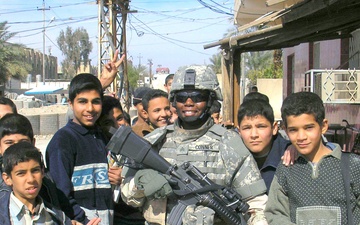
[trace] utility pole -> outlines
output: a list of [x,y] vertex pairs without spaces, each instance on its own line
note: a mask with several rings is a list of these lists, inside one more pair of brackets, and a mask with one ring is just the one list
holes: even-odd
[[152,85],[152,68],[153,62],[152,64],[152,59],[148,59],[149,71],[149,72],[150,85]]
[[43,47],[42,64],[42,71],[43,85],[45,85],[45,65],[46,67],[45,62],[45,28],[46,30],[45,21],[45,10],[49,10],[51,8],[45,8],[45,0],[43,0],[42,8],[40,9],[38,7],[38,10],[41,10],[43,11]]
[[[126,53],[126,22],[128,13],[135,13],[138,11],[129,10],[129,0],[97,0],[98,8],[99,9],[98,14],[99,29],[98,36],[98,46],[99,44],[98,53],[99,57],[98,62],[98,76],[101,76],[102,69],[105,64],[109,61],[116,50],[119,49],[122,54]],[[130,105],[131,107],[129,96],[129,84],[127,70],[127,57],[126,54],[123,64],[123,70],[118,73],[118,77],[120,78],[120,88],[117,87],[118,81],[117,79],[113,82],[112,91],[118,91],[119,97],[122,93],[123,89],[125,90],[125,94],[124,98],[125,102],[125,110],[129,111]],[[119,13],[122,16],[118,16]],[[121,19],[122,21],[118,20]]]
[[[123,81],[125,92],[125,101],[126,103],[130,102],[129,99],[129,91],[130,93],[128,74],[128,66],[127,57],[126,52],[127,54],[126,30],[127,12],[129,9],[129,2],[126,3],[128,4],[123,3],[119,4],[120,8],[121,8],[122,22],[122,28],[123,26],[122,35],[122,39],[123,37],[122,44],[122,49],[125,54],[125,57],[123,65],[124,70],[123,71]],[[130,104],[126,104],[128,113],[130,108],[129,105]]]
[[141,58],[144,58],[140,55],[142,54],[140,52],[138,57],[139,59],[138,69],[139,68],[140,70],[141,64]]

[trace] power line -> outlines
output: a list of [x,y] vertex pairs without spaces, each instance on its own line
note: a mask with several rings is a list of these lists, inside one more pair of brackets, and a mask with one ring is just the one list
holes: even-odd
[[[7,24],[11,25],[20,24],[32,24],[41,23],[44,21],[42,20],[37,20],[33,21],[24,21],[8,22]],[[74,17],[66,19],[60,19],[60,21],[65,21],[72,20],[70,21],[79,20],[92,18],[90,19],[97,18],[94,16],[92,16],[88,15],[90,16]],[[59,20],[58,17],[57,20]]]
[[[26,9],[11,11],[8,10],[10,9],[6,9],[0,10],[0,16],[1,15],[4,15],[18,13],[26,12],[37,11],[37,8],[29,8],[31,9]],[[50,7],[53,8],[59,8],[71,6],[77,5],[81,5],[86,4],[93,3],[93,1],[87,1],[89,2],[75,3],[63,5],[61,5]],[[1,11],[5,11],[3,12],[1,12]]]
[[162,39],[167,41],[175,45],[188,50],[199,53],[199,54],[208,55],[210,54],[206,54],[206,53],[194,50],[176,43],[175,41],[182,42],[182,43],[186,43],[187,42],[183,42],[179,40],[173,39],[166,37],[162,36],[164,35],[159,34],[146,25],[146,24],[137,18],[133,15],[132,15],[134,18],[140,22],[151,31],[153,32],[153,34],[161,38]]
[[233,16],[233,14],[231,13],[226,12],[213,6],[209,4],[204,2],[205,1],[199,0],[197,0],[199,3],[213,11],[219,13],[228,15]]
[[[97,19],[97,17],[91,17],[93,18],[88,18],[76,21],[67,22],[58,24],[59,25],[53,25],[47,27],[50,28],[66,25],[82,22],[94,19]],[[14,33],[24,33],[32,31],[42,30],[42,26],[41,28],[34,28],[26,30],[18,31]],[[17,36],[21,38],[23,37],[27,37],[36,35],[42,32],[42,31],[39,32],[27,35]]]

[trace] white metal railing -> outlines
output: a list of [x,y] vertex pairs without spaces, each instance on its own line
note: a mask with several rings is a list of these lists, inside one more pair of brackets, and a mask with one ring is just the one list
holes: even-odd
[[360,104],[360,92],[359,88],[360,84],[360,70],[323,70],[313,69],[305,72],[305,84],[303,90],[317,93],[322,99],[324,103],[347,103]]

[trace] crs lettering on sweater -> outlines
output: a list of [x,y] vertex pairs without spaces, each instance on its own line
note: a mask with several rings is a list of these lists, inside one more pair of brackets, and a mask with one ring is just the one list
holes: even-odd
[[71,180],[73,184],[74,188],[74,191],[84,190],[96,188],[110,188],[110,184],[108,176],[108,164],[106,163],[98,163],[96,164],[90,164],[82,166],[78,166],[74,168],[74,171]]

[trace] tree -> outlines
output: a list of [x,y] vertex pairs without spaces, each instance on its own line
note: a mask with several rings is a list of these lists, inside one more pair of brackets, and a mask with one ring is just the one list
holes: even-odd
[[26,63],[24,59],[25,57],[25,50],[24,52],[25,47],[23,45],[10,43],[8,41],[17,34],[8,31],[7,21],[0,23],[0,82],[3,83],[7,81],[11,77],[22,80],[24,80],[25,76],[31,71],[32,67],[29,63]]
[[215,73],[217,74],[221,73],[222,69],[221,71],[221,55],[222,54],[218,53],[213,55],[212,56],[210,59],[211,65],[210,65]]
[[64,75],[64,77],[70,79],[76,74],[82,63],[87,66],[89,62],[89,55],[93,48],[92,44],[89,40],[89,36],[87,32],[84,28],[78,28],[73,32],[72,27],[67,27],[65,33],[62,29],[58,38],[57,37],[57,42],[62,53],[65,57],[62,63],[62,68]]
[[147,67],[142,65],[138,66],[133,66],[132,63],[128,62],[128,66],[127,69],[129,82],[130,88],[130,92],[133,92],[136,88],[138,84],[139,83],[137,83],[140,77],[140,73],[142,73],[144,77],[146,73],[147,75]]

